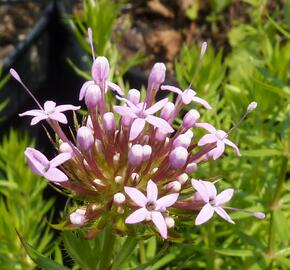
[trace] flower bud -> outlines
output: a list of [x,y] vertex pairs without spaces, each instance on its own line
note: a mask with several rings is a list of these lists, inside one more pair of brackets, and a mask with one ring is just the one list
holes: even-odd
[[85,210],[83,209],[77,209],[76,211],[70,214],[69,219],[70,217],[70,222],[74,225],[79,226],[83,226],[86,220],[85,215]]
[[165,79],[166,67],[164,64],[165,63],[155,63],[149,75],[148,83],[148,87],[149,89],[153,88],[155,89],[159,88],[159,86],[163,83]]
[[193,132],[189,129],[183,134],[185,135],[192,139],[193,137]]
[[186,167],[185,172],[189,174],[190,174],[197,171],[197,164],[193,162],[191,163],[189,163]]
[[166,189],[170,192],[171,192],[175,193],[180,191],[181,189],[181,183],[178,181],[174,181],[172,182],[171,182],[166,185]]
[[93,133],[89,127],[83,126],[84,127],[80,127],[77,132],[77,145],[80,150],[85,152],[89,150],[92,146],[94,143],[94,138]]
[[85,103],[88,109],[92,109],[96,107],[101,99],[101,91],[98,85],[94,84],[90,85],[89,85],[86,91],[85,98]]
[[169,160],[172,167],[176,169],[182,168],[186,163],[188,155],[188,154],[187,150],[183,147],[179,146],[180,147],[176,147],[173,151],[172,150],[169,156]]
[[177,179],[181,185],[185,184],[187,181],[189,177],[187,177],[189,176],[185,173],[182,174],[177,177]]
[[161,131],[159,130],[161,129],[157,129],[155,135],[155,139],[160,142],[161,142],[165,140],[167,134],[166,134]]
[[168,102],[162,109],[160,115],[160,117],[167,121],[169,121],[173,115],[175,110],[175,106],[172,102]]
[[141,164],[143,160],[143,146],[139,144],[134,144],[129,151],[128,155],[128,159],[129,163],[133,166],[137,166]]
[[165,217],[165,222],[168,229],[173,228],[175,226],[175,222],[173,218],[171,217]]
[[126,199],[125,195],[124,194],[119,192],[119,193],[114,194],[113,199],[113,201],[114,203],[119,205],[124,203]]
[[257,102],[254,101],[250,103],[247,108],[247,113],[250,113],[255,110],[257,106]]
[[110,133],[115,131],[116,127],[114,116],[115,115],[111,112],[106,112],[103,116],[103,122],[102,120],[103,126],[103,127],[105,131],[106,132]]
[[120,153],[115,153],[117,154],[114,154],[113,158],[113,162],[116,167],[119,163],[120,159]]
[[187,149],[189,146],[191,142],[191,138],[185,134],[183,134],[179,135],[174,141],[173,144],[173,148],[175,148],[179,146],[181,146]]
[[103,152],[103,146],[101,140],[97,139],[96,139],[94,144],[95,146],[95,148],[98,153]]
[[94,60],[92,68],[92,76],[93,78],[96,83],[100,84],[104,82],[108,79],[109,73],[109,63],[106,57],[103,56],[99,56]]
[[119,184],[123,183],[124,180],[122,176],[118,175],[116,177],[115,175],[114,181],[115,179],[115,183]]
[[182,127],[186,129],[188,129],[192,127],[193,127],[196,122],[200,117],[200,115],[198,111],[193,109],[189,110],[186,114],[183,119]]
[[136,185],[138,184],[140,179],[140,175],[137,173],[132,173],[131,175],[132,183]]
[[149,159],[150,159],[150,157],[152,153],[152,149],[150,145],[144,145],[143,148],[143,161],[145,161]]
[[136,105],[137,104],[140,102],[140,92],[136,89],[132,89],[130,90],[129,90],[128,94],[127,99],[132,102],[132,103]]
[[73,150],[69,143],[65,142],[62,142],[59,147],[59,151],[62,153],[71,153],[73,156]]

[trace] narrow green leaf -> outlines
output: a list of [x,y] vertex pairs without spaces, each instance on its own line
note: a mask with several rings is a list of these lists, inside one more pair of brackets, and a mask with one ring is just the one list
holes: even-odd
[[215,252],[222,255],[238,257],[242,257],[253,256],[254,254],[255,253],[251,250],[235,250],[225,249],[221,249],[219,250],[215,250]]

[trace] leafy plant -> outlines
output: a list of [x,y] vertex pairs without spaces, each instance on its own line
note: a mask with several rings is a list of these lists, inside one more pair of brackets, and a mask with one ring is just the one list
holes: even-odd
[[[0,65],[0,92],[1,90],[7,82],[9,80],[9,76],[8,75],[3,77],[2,79],[2,68]],[[2,112],[7,105],[9,101],[8,99],[5,99],[0,102],[0,113]],[[6,116],[1,116],[1,113],[0,115],[0,123],[5,117]]]

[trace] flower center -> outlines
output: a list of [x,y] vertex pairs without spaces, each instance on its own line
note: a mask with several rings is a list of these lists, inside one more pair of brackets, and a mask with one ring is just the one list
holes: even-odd
[[149,201],[148,201],[146,205],[147,210],[149,211],[153,211],[156,207],[156,206],[155,202]]
[[221,130],[218,130],[215,134],[218,139],[222,141],[223,140],[227,137],[227,133]]

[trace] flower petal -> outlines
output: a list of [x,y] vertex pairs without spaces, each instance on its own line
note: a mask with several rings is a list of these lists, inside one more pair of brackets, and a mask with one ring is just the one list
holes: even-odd
[[165,98],[161,100],[156,103],[149,108],[145,110],[146,115],[147,114],[151,114],[150,115],[155,113],[160,110],[167,104],[168,100],[168,98]]
[[156,227],[162,237],[162,238],[167,239],[167,228],[166,223],[164,219],[164,218],[160,212],[156,211],[151,211],[152,221]]
[[195,225],[200,225],[206,222],[212,217],[214,212],[214,208],[208,203],[206,204],[205,204],[201,210],[196,218],[195,223]]
[[193,101],[200,104],[206,108],[210,110],[211,108],[212,110],[212,108],[207,101],[201,98],[195,96],[195,97],[192,98],[192,102]]
[[45,114],[41,114],[37,116],[32,118],[31,123],[31,125],[34,125],[38,123],[43,120],[47,119],[49,117]]
[[149,212],[148,211],[146,208],[141,208],[135,211],[126,218],[125,223],[129,224],[133,224],[141,222],[145,220]]
[[144,194],[137,189],[132,187],[126,187],[125,185],[124,189],[126,193],[137,205],[141,207],[145,207],[148,201]]
[[163,119],[152,115],[148,115],[146,118],[146,121],[157,128],[160,129],[161,132],[166,133],[170,133],[174,132],[174,130],[171,126],[167,121]]
[[198,127],[202,128],[213,134],[217,132],[215,131],[217,131],[215,127],[208,123],[196,123],[195,126]]
[[43,176],[42,175],[46,168],[49,168],[49,160],[39,151],[35,149],[29,147],[27,148],[26,148],[25,152],[24,152],[27,159],[27,161],[31,169],[35,174]]
[[213,134],[207,134],[203,136],[198,142],[198,146],[204,146],[202,145],[213,143],[217,141],[218,140],[216,136]]
[[222,207],[214,207],[215,212],[221,217],[225,220],[230,223],[235,224],[235,223],[226,212]]
[[231,200],[232,197],[234,193],[234,189],[230,188],[228,189],[227,189],[223,191],[217,195],[215,200],[216,204],[217,205],[221,205]]
[[68,180],[68,177],[60,170],[56,168],[49,168],[51,169],[47,169],[49,170],[42,175],[48,180],[54,182],[64,182]]
[[131,118],[135,118],[137,117],[135,113],[130,107],[124,106],[113,106],[115,112],[116,112],[122,116],[126,116]]
[[209,201],[209,195],[206,189],[205,184],[204,186],[200,180],[192,179],[191,181],[192,185],[198,193],[200,197],[204,200],[204,202],[208,203]]
[[121,96],[125,95],[124,94],[124,93],[121,88],[121,87],[114,83],[109,81],[107,81],[107,83],[108,87],[114,91],[115,91]]
[[200,181],[204,186],[206,190],[209,197],[209,199],[215,199],[217,194],[217,191],[214,184],[212,182],[200,180]]
[[147,198],[148,202],[151,201],[149,202],[153,202],[155,203],[157,199],[158,195],[158,189],[156,184],[151,180],[149,180],[147,184]]
[[182,95],[183,93],[184,92],[180,89],[176,87],[169,85],[162,85],[161,88],[161,90],[166,90],[179,94],[177,95]]
[[46,101],[44,104],[44,111],[47,112],[53,112],[55,110],[56,104],[54,101]]
[[181,97],[182,97],[182,102],[187,105],[188,104],[191,102],[196,94],[196,92],[191,89],[186,89],[183,93]]
[[72,155],[71,153],[62,153],[58,155],[50,161],[50,165],[51,169],[52,167],[56,167],[62,164],[68,160],[71,159]]
[[88,81],[86,81],[82,86],[80,90],[79,99],[80,102],[84,97],[87,89],[89,85],[93,85],[94,83],[94,81],[92,80]]
[[82,107],[78,106],[74,106],[69,104],[64,104],[66,105],[62,105],[56,106],[55,111],[58,112],[62,112],[70,110],[78,110]]
[[34,109],[36,110],[30,110],[20,114],[18,115],[22,117],[23,116],[34,116],[43,115],[43,111],[42,110],[38,110]]
[[231,141],[228,139],[224,139],[224,143],[228,145],[234,149],[235,153],[239,156],[241,156],[240,150],[239,149],[236,144],[235,144]]
[[130,132],[130,136],[129,140],[131,141],[137,138],[144,128],[145,124],[145,119],[141,118],[136,118],[133,122],[131,126]]
[[179,196],[179,193],[174,193],[167,195],[160,198],[156,201],[156,208],[154,209],[159,210],[163,210],[163,208],[167,208],[173,205],[177,200]]
[[57,121],[64,124],[68,124],[66,123],[68,122],[66,116],[62,113],[58,112],[54,112],[54,113],[48,115],[48,117],[49,119]]
[[218,139],[217,144],[216,148],[213,149],[212,152],[213,150],[213,155],[212,155],[214,160],[218,159],[224,152],[225,148],[225,143],[222,141],[219,140]]

